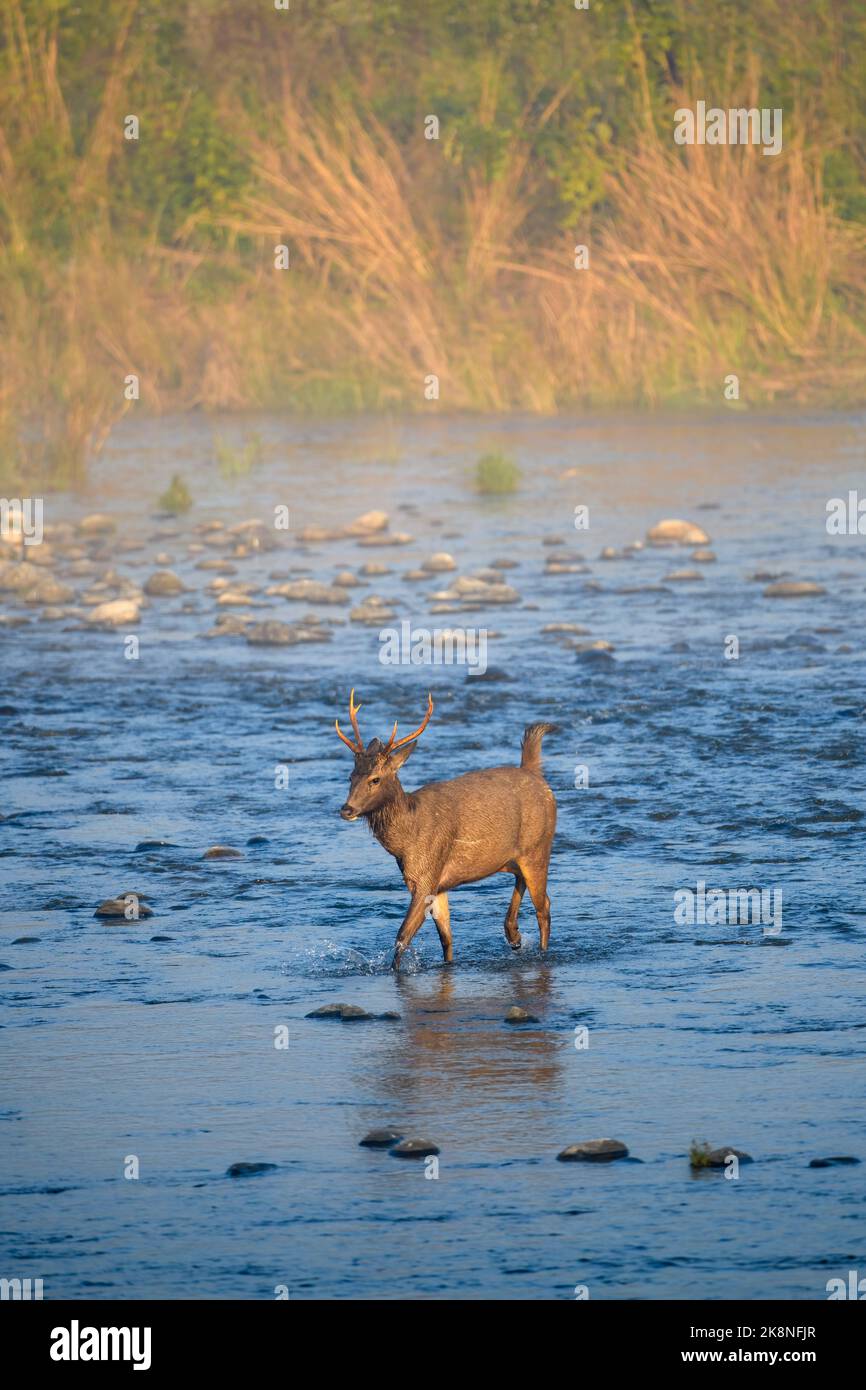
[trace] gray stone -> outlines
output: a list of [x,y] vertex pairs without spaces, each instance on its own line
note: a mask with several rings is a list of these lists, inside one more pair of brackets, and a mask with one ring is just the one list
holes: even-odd
[[763,592],[764,597],[790,598],[820,596],[826,594],[826,589],[819,584],[809,581],[779,581],[768,585]]
[[825,1168],[829,1167],[859,1164],[861,1160],[857,1157],[848,1155],[842,1155],[823,1158],[816,1158],[810,1161],[809,1168]]
[[98,918],[111,919],[120,919],[130,921],[146,919],[153,915],[153,911],[141,898],[138,894],[129,893],[103,901],[95,911],[94,916]]
[[359,1142],[359,1146],[375,1148],[387,1148],[398,1142],[403,1138],[402,1131],[392,1127],[386,1127],[369,1131]]
[[600,1139],[572,1144],[560,1152],[557,1156],[558,1161],[585,1161],[604,1162],[628,1157],[628,1149],[622,1142],[611,1139]]
[[390,1149],[390,1155],[402,1158],[422,1158],[440,1153],[439,1147],[430,1140],[423,1138],[406,1138]]
[[720,1147],[704,1151],[700,1156],[700,1160],[696,1163],[693,1157],[691,1167],[700,1167],[707,1166],[715,1168],[722,1168],[726,1166],[731,1157],[735,1157],[740,1164],[754,1161],[750,1155],[733,1147]]
[[276,1169],[277,1164],[265,1162],[245,1162],[241,1161],[232,1164],[227,1170],[227,1176],[234,1178],[245,1177]]
[[371,1020],[374,1016],[359,1006],[341,1002],[324,1005],[305,1015],[306,1018],[317,1019],[339,1019],[343,1021],[360,1021]]

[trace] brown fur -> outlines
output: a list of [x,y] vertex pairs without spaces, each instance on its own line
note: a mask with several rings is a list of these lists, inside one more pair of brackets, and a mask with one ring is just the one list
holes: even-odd
[[520,766],[502,766],[468,773],[446,781],[428,783],[413,792],[405,792],[396,773],[414,749],[414,742],[391,749],[374,738],[365,749],[359,737],[347,799],[340,811],[345,820],[365,818],[377,840],[395,857],[411,895],[410,905],[397,936],[392,968],[397,969],[403,954],[430,911],[438,931],[445,961],[453,959],[447,892],[451,889],[502,872],[514,874],[515,884],[505,922],[505,937],[514,950],[522,944],[517,924],[520,901],[528,888],[538,919],[541,949],[547,950],[550,928],[550,904],[546,889],[549,862],[556,821],[556,802],[541,770],[541,740],[555,725],[534,724],[524,730]]

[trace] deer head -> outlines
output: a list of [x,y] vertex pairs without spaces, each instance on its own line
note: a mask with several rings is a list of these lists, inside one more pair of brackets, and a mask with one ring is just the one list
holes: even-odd
[[433,712],[432,695],[428,693],[428,707],[424,718],[416,730],[398,740],[396,720],[387,745],[375,737],[365,748],[356,717],[360,706],[354,703],[354,689],[350,693],[349,714],[355,737],[351,740],[340,729],[338,720],[335,725],[338,736],[354,754],[355,762],[350,778],[348,796],[340,811],[341,818],[351,821],[375,812],[392,799],[399,785],[397,773],[413,751],[415,742],[426,727]]

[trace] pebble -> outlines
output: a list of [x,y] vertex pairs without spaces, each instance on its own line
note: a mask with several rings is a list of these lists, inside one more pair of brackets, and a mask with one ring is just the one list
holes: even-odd
[[343,528],[343,534],[351,536],[366,536],[383,531],[388,527],[389,517],[386,512],[379,510],[371,510],[357,518]]
[[457,568],[456,560],[447,552],[436,552],[421,563],[421,569],[433,573],[452,571]]
[[185,587],[183,583],[175,573],[169,570],[157,570],[149,577],[144,586],[144,592],[153,597],[164,597],[173,596],[183,592]]
[[343,1003],[333,1003],[320,1007],[305,1015],[306,1018],[322,1019],[337,1018],[343,1021],[399,1021],[401,1016],[393,1011],[387,1011],[380,1014],[373,1014],[356,1005]]
[[[138,894],[128,893],[104,901],[99,905],[94,914],[96,918],[117,919],[123,919],[129,921],[141,920],[153,916],[153,911]],[[137,908],[135,903],[131,899],[137,899]]]
[[[267,620],[261,623],[245,624],[242,629],[248,643],[255,645],[289,645],[297,643],[299,639],[296,630],[289,625],[277,620]],[[220,635],[229,631],[227,624],[221,630]],[[212,635],[218,635],[215,631]]]
[[254,606],[253,599],[248,594],[237,591],[230,590],[226,590],[219,595],[217,601],[218,605],[239,607],[248,606]]
[[392,1127],[370,1130],[359,1142],[359,1146],[363,1146],[375,1148],[388,1147],[400,1141],[403,1137],[402,1131]]
[[685,520],[668,518],[659,522],[647,532],[647,540],[652,544],[675,544],[701,546],[709,543],[709,536],[697,525]]
[[414,538],[411,534],[400,532],[382,533],[363,537],[356,543],[362,547],[402,546],[412,543]]
[[491,583],[477,578],[461,577],[448,589],[435,592],[430,596],[433,600],[447,602],[456,599],[465,604],[467,600],[481,600],[485,604],[510,604],[520,601],[520,594],[512,587],[503,582]]
[[306,1018],[338,1018],[344,1021],[370,1020],[374,1016],[359,1006],[345,1003],[331,1003],[320,1007],[305,1015]]
[[237,568],[228,561],[211,557],[197,562],[195,568],[202,571],[211,571],[225,575],[233,575],[237,574]]
[[674,571],[669,573],[663,577],[663,582],[686,582],[703,581],[703,576],[699,571],[695,570],[684,569]]
[[84,535],[104,535],[114,531],[116,527],[115,519],[106,514],[95,513],[85,516],[78,524],[78,531]]
[[721,1168],[726,1166],[731,1156],[735,1156],[740,1163],[753,1162],[751,1155],[732,1147],[719,1147],[711,1150],[707,1149],[702,1151],[697,1155],[693,1154],[689,1165],[694,1168],[706,1167]]
[[98,603],[87,616],[87,622],[95,624],[103,624],[109,626],[117,626],[137,623],[140,615],[140,606],[137,601],[128,599],[117,599]]
[[782,581],[769,584],[763,591],[763,597],[771,597],[788,598],[825,595],[826,590],[822,585],[809,581]]
[[342,588],[328,585],[309,579],[299,579],[270,587],[265,590],[267,596],[283,597],[290,601],[330,605],[328,604],[345,605],[348,601],[348,596]]
[[817,1158],[811,1160],[808,1166],[811,1168],[824,1168],[834,1166],[851,1165],[860,1163],[860,1158],[848,1155]]
[[627,1147],[619,1141],[611,1139],[601,1139],[572,1144],[561,1151],[557,1156],[558,1161],[609,1161],[627,1157],[629,1152]]
[[202,635],[207,638],[244,635],[250,622],[250,618],[246,615],[242,616],[231,614],[220,614],[217,619],[214,628]]
[[422,1138],[405,1138],[390,1149],[390,1155],[405,1158],[420,1158],[440,1154],[440,1148],[430,1140]]
[[384,600],[378,599],[374,600],[372,597],[350,611],[349,616],[350,622],[371,626],[377,626],[394,619],[397,615],[396,609],[387,606]]

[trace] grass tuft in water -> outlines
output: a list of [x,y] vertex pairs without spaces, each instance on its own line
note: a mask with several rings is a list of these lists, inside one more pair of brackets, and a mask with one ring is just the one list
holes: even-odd
[[475,484],[478,491],[488,495],[500,495],[516,492],[521,477],[519,468],[512,459],[498,451],[485,453],[478,461],[475,470]]
[[178,515],[188,510],[192,505],[192,498],[186,485],[181,476],[175,473],[168,488],[158,500],[158,506],[163,511]]
[[263,457],[263,442],[259,433],[255,433],[246,440],[242,449],[234,449],[224,440],[218,437],[214,443],[214,451],[218,462],[221,475],[227,479],[247,476],[256,465],[260,463]]

